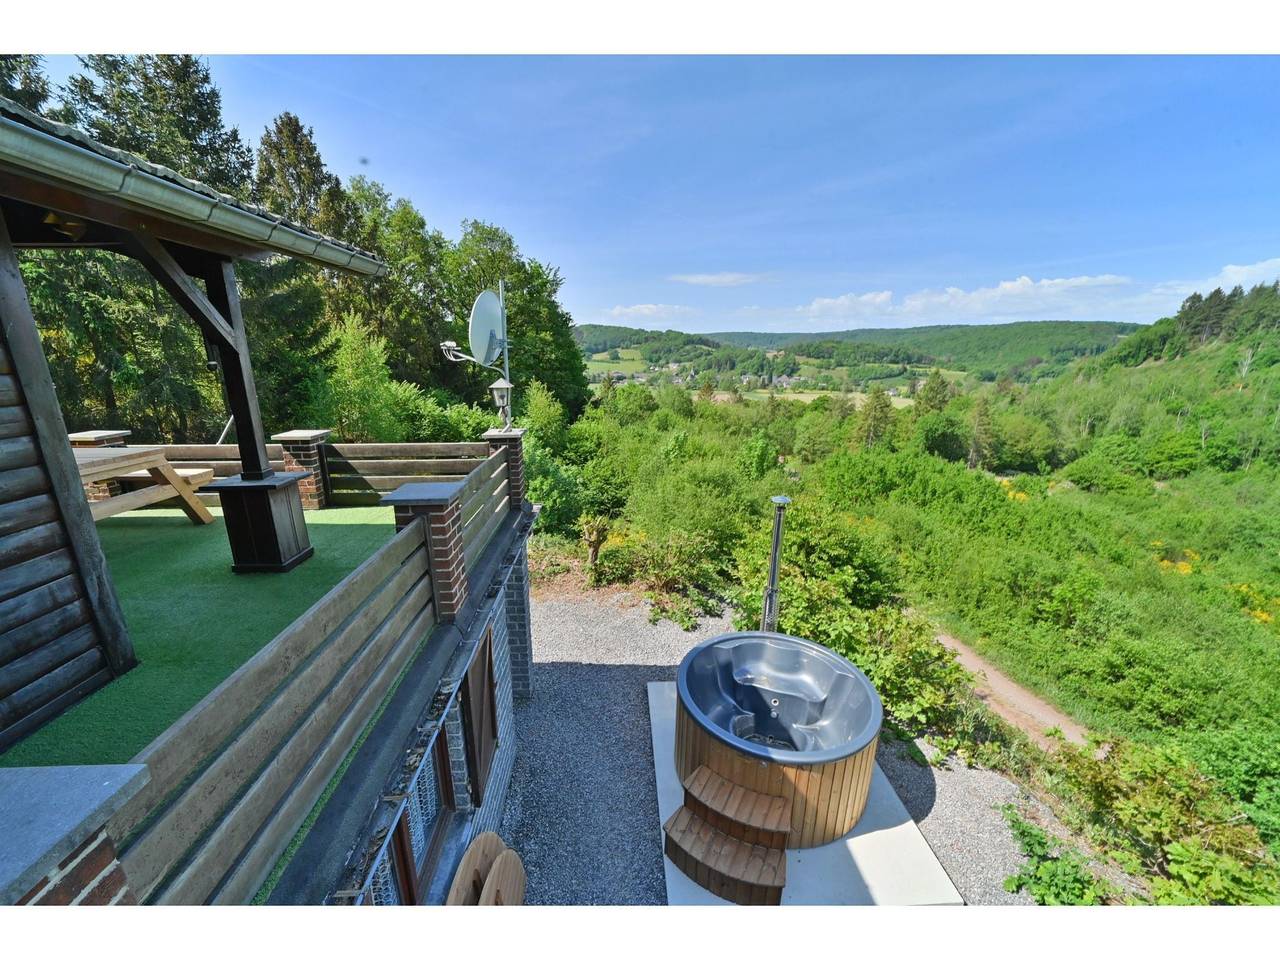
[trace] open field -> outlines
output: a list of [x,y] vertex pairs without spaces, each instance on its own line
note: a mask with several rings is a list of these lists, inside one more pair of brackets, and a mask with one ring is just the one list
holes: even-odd
[[618,351],[621,360],[609,360],[607,351],[596,353],[590,359],[586,360],[587,375],[602,374],[612,372],[620,372],[630,374],[642,372],[648,369],[648,365],[642,358],[638,349],[634,348],[625,348]]
[[[835,397],[842,395],[836,391],[812,390],[796,390],[781,392],[775,394],[779,399],[793,400],[808,403],[822,396]],[[771,393],[766,390],[743,391],[742,396],[749,400],[767,400]],[[912,406],[914,402],[912,398],[906,397],[892,397],[891,402],[896,409],[901,409]],[[858,392],[851,392],[846,395],[851,397],[858,406],[866,399],[866,393]],[[723,402],[729,400],[730,396],[727,392],[718,392],[715,396],[718,401]]]

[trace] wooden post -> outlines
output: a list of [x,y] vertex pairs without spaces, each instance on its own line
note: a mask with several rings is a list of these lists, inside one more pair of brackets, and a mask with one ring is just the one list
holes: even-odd
[[233,558],[234,572],[285,572],[313,555],[303,515],[298,483],[311,475],[309,470],[274,472],[268,456],[232,261],[212,254],[189,266],[205,281],[205,292],[201,290],[162,242],[142,232],[129,235],[125,251],[139,260],[193,320],[218,351],[227,400],[235,425],[242,473],[210,483],[206,489],[219,495]]
[[234,421],[241,462],[241,476],[247,480],[261,480],[271,477],[274,472],[269,461],[240,305],[234,267],[229,260],[215,260],[207,267],[204,278],[209,299],[213,306],[232,327],[235,344],[219,343],[218,348],[228,401]]

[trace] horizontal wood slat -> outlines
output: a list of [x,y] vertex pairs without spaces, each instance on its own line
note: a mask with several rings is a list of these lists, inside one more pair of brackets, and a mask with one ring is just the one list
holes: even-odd
[[17,405],[23,400],[20,387],[14,375],[7,373],[0,375],[0,405],[6,406]]
[[282,739],[312,710],[341,668],[362,650],[374,630],[394,608],[419,591],[411,586],[424,581],[426,598],[430,596],[425,545],[400,566],[348,623],[326,638],[324,645],[273,697],[161,815],[129,848],[126,869],[132,883],[143,895],[199,837],[275,751]]
[[28,654],[0,667],[0,698],[7,697],[16,691],[32,683],[48,672],[97,646],[97,637],[91,626],[86,625],[75,629]]
[[463,459],[438,458],[434,459],[385,459],[351,460],[339,457],[332,457],[327,460],[330,475],[354,474],[361,476],[376,476],[399,477],[409,476],[466,475],[482,461],[473,458]]
[[0,438],[22,437],[31,435],[34,426],[24,405],[6,406],[0,405]]
[[101,670],[105,665],[105,658],[101,649],[96,646],[24,686],[14,693],[0,701],[0,730],[9,727]]
[[7,748],[111,680],[112,674],[110,670],[103,667],[23,717],[8,727],[0,728],[0,751]]
[[0,505],[0,536],[4,536],[57,520],[59,516],[56,503],[49,494],[43,493]]
[[15,469],[0,469],[0,502],[8,502],[51,490],[49,479],[42,466],[32,466]]
[[458,458],[474,458],[483,459],[489,455],[489,445],[483,442],[466,443],[344,444],[325,444],[326,453],[349,460],[376,459]]
[[0,578],[0,601],[5,601],[24,592],[74,572],[73,561],[68,549],[59,549],[54,551],[6,568]]
[[266,700],[285,678],[291,675],[359,605],[367,595],[424,542],[421,526],[411,524],[349,575],[133,759],[134,763],[147,763],[152,780],[114,817],[108,827],[113,837],[123,838],[215,751]]
[[33,437],[26,436],[0,440],[0,464],[7,470],[37,465],[40,461],[36,443]]
[[16,659],[55,639],[65,633],[89,621],[90,611],[82,596],[27,622],[0,633],[0,665]]
[[61,522],[49,522],[4,536],[0,538],[0,569],[13,565],[65,546],[67,542],[66,532]]
[[473,486],[469,481],[468,486],[472,488],[464,493],[460,508],[464,526],[472,522],[473,518],[491,504],[496,491],[507,480],[507,465],[504,461],[496,464],[487,477]]
[[[184,461],[240,461],[239,447],[234,444],[206,445],[182,444],[171,444],[159,446],[169,462]],[[278,461],[283,459],[284,453],[283,446],[279,444],[266,444],[266,451],[269,459]]]
[[[504,481],[496,496],[497,501],[488,517],[483,523],[477,522],[464,530],[463,542],[464,568],[473,571],[481,554],[492,539],[504,517],[508,514],[510,505],[507,493],[507,485]],[[474,531],[470,540],[467,539],[467,529]]]
[[330,488],[335,492],[379,492],[395,490],[407,483],[420,482],[434,482],[455,481],[465,479],[464,475],[382,476],[362,476],[350,474],[330,474]]

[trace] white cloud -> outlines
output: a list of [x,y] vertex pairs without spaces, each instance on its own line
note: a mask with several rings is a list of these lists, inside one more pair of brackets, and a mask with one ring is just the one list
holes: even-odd
[[608,315],[617,319],[642,320],[654,320],[686,315],[694,312],[691,307],[680,305],[648,303],[624,306],[618,304],[607,311]]
[[1002,322],[1017,319],[1072,319],[1091,314],[1132,283],[1129,278],[1110,274],[1033,280],[1025,276],[970,290],[955,287],[919,290],[897,298],[889,289],[862,293],[853,292],[834,297],[819,297],[793,311],[825,324],[834,321],[902,326],[948,323]]
[[678,274],[671,275],[668,279],[674,282],[697,286],[720,287],[733,287],[742,286],[758,282],[765,278],[765,274],[757,274],[737,272],[719,272],[713,273]]

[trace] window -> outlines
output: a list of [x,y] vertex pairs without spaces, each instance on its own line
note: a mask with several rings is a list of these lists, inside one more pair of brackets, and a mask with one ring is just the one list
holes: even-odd
[[470,770],[473,801],[477,807],[482,805],[489,772],[497,745],[497,729],[495,675],[493,661],[492,626],[486,631],[463,683],[461,705],[468,764]]
[[377,904],[423,903],[438,860],[442,841],[453,813],[452,788],[446,737],[440,734],[409,785],[404,804],[385,857],[374,876],[373,902]]

